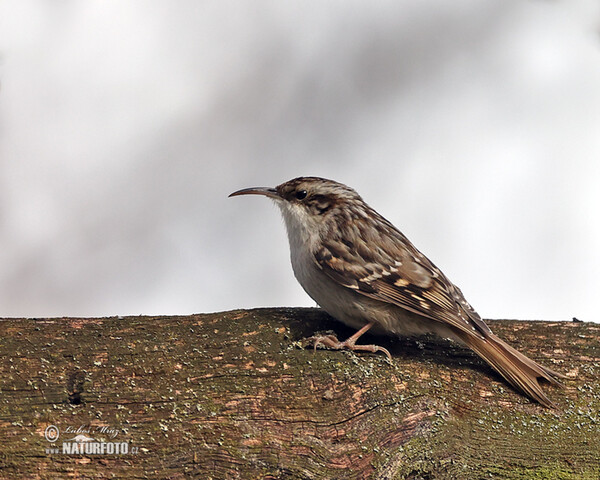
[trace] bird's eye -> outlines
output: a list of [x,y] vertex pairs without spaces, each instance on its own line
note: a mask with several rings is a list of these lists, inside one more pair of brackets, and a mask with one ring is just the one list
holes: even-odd
[[305,190],[298,190],[295,195],[298,200],[303,200],[307,195],[307,191]]

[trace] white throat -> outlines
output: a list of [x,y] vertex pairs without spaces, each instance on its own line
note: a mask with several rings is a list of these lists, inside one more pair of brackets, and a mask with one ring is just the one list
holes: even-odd
[[320,237],[318,230],[318,226],[315,221],[303,206],[294,204],[284,201],[275,201],[280,208],[286,226],[292,257],[295,251],[306,251],[307,254],[316,251]]

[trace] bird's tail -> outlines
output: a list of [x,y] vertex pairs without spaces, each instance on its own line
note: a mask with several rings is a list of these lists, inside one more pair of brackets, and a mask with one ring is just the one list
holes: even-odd
[[557,379],[567,377],[537,363],[512,347],[495,335],[491,333],[483,339],[477,336],[462,331],[455,332],[461,340],[494,368],[515,388],[547,408],[555,408],[555,404],[546,396],[540,385],[539,381],[540,377],[552,384],[562,387],[564,386]]

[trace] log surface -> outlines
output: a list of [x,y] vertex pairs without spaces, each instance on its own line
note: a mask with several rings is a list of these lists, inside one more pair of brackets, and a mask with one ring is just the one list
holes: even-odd
[[[0,432],[0,478],[54,478],[351,479],[490,479],[600,479],[600,325],[591,323],[519,321],[491,321],[487,323],[500,336],[533,359],[568,376],[563,390],[546,386],[546,391],[559,408],[555,411],[538,406],[513,390],[480,359],[464,348],[439,338],[397,339],[364,335],[360,343],[376,343],[389,349],[394,359],[391,365],[382,354],[302,349],[300,340],[319,331],[334,330],[341,340],[353,333],[318,309],[278,309],[243,310],[189,316],[35,319],[1,319]],[[63,443],[82,433],[96,442],[127,442],[128,454],[63,454]],[[58,428],[59,438],[52,443],[43,434],[52,425]]]

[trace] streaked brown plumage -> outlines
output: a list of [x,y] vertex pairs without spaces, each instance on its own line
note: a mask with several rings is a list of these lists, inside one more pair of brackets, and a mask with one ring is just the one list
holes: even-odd
[[365,203],[354,190],[340,183],[316,177],[299,177],[272,188],[254,188],[237,191],[230,195],[259,194],[272,198],[281,209],[286,224],[295,276],[310,296],[333,317],[360,330],[343,343],[333,336],[315,337],[315,343],[335,348],[348,348],[356,350],[381,351],[390,356],[384,348],[372,345],[356,345],[356,341],[367,329],[391,335],[435,333],[465,344],[483,358],[516,388],[546,407],[554,406],[543,391],[538,381],[541,377],[556,386],[561,375],[535,362],[508,345],[494,334],[465,299],[461,291],[393,225]]

